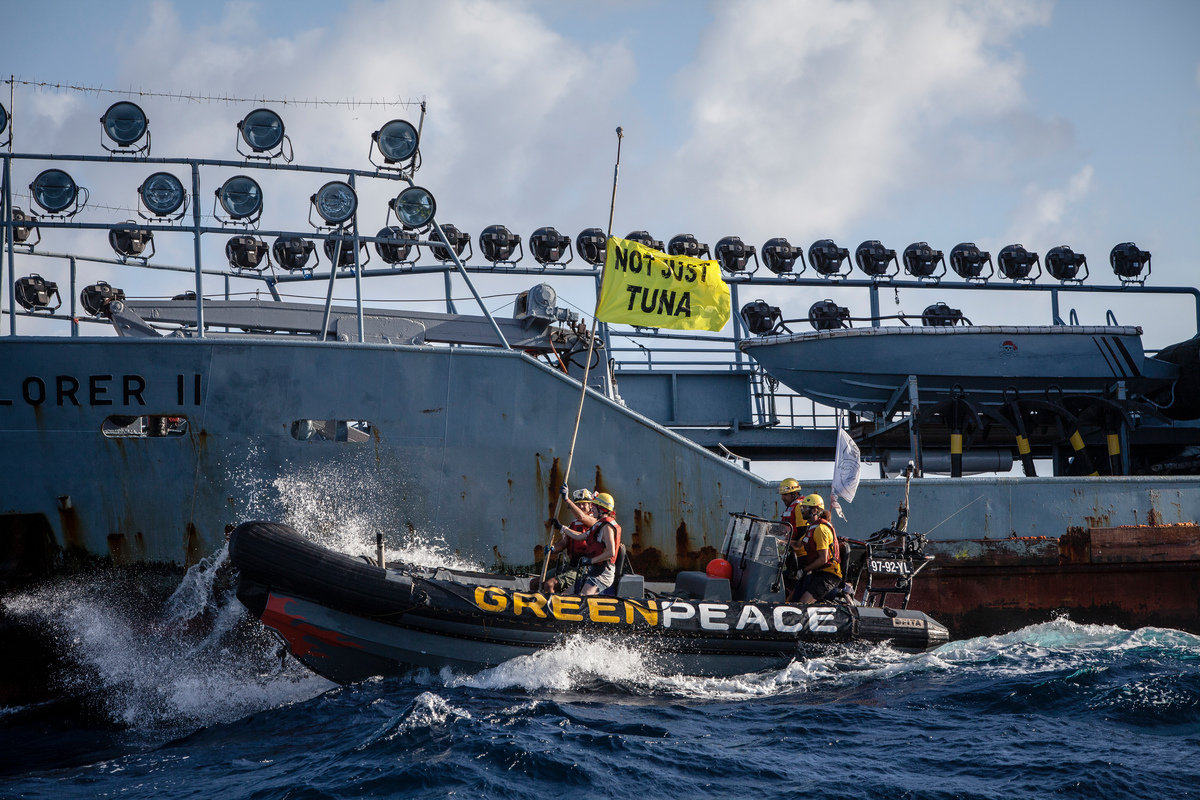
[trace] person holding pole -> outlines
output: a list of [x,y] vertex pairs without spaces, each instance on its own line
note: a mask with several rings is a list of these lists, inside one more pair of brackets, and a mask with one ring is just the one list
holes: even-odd
[[564,536],[583,541],[584,553],[577,561],[583,571],[583,584],[579,594],[586,596],[596,594],[612,585],[615,579],[615,565],[617,553],[620,546],[621,529],[615,518],[615,501],[611,494],[600,492],[593,496],[590,512],[583,509],[567,497],[565,484],[562,490],[562,498],[587,531],[581,534],[564,527]]
[[[562,536],[550,549],[549,557],[552,561],[556,553],[566,551],[571,567],[560,575],[546,578],[544,593],[548,595],[558,593],[573,594],[584,569],[578,563],[580,558],[585,555],[586,546],[585,536],[589,527],[579,517],[568,526],[561,526],[557,519],[551,520],[552,527],[561,530]],[[576,490],[573,494],[574,503],[568,503],[571,507],[589,515],[593,515],[592,494],[587,488]]]

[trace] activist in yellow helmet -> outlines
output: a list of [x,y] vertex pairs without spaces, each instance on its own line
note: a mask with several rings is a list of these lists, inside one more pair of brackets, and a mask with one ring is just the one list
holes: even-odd
[[595,494],[592,502],[597,506],[606,510],[611,513],[615,513],[615,501],[612,495],[604,492],[600,492]]

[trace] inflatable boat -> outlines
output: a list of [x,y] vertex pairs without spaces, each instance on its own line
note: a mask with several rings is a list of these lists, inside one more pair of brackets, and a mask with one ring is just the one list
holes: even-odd
[[714,578],[699,572],[680,573],[671,592],[645,592],[640,575],[621,575],[609,594],[586,597],[528,592],[529,577],[394,565],[381,567],[365,558],[327,550],[284,525],[267,522],[246,522],[233,531],[229,557],[239,572],[237,598],[282,640],[292,655],[317,674],[342,684],[424,668],[470,673],[545,649],[575,634],[618,637],[645,650],[660,670],[683,674],[726,676],[779,668],[832,646],[855,642],[886,643],[907,650],[926,650],[948,641],[948,630],[922,612],[842,603],[799,605],[784,603],[779,558],[787,546],[776,523],[733,514],[723,551],[733,566],[732,578]]

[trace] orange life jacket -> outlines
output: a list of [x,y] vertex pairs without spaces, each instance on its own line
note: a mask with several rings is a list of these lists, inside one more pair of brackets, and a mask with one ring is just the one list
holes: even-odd
[[602,534],[603,526],[608,525],[613,528],[614,548],[612,558],[602,562],[593,561],[594,564],[605,564],[615,561],[616,554],[621,544],[621,528],[617,522],[614,515],[606,513],[604,516],[600,517],[594,526],[588,530],[587,537],[582,544],[586,545],[582,554],[594,559],[603,553],[605,549]]
[[[564,535],[564,550],[568,557],[572,562],[576,559],[586,554],[587,544],[587,540],[577,540],[569,536]],[[579,520],[575,520],[567,527],[573,531],[580,532],[584,532],[587,530]]]
[[791,525],[794,533],[798,535],[801,527],[801,521],[799,511],[801,498],[798,498],[791,503],[785,511],[780,521]]

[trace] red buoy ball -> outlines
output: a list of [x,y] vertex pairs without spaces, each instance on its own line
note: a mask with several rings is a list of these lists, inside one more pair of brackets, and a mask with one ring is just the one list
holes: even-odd
[[706,573],[710,578],[718,578],[731,579],[732,575],[732,566],[730,562],[722,558],[718,558],[710,561],[707,566]]

